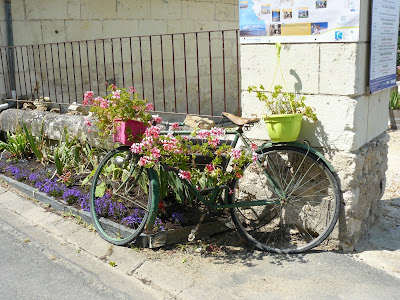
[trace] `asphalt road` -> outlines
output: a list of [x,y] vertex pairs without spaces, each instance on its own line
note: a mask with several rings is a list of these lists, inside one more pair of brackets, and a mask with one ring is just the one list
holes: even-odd
[[[6,221],[7,217],[3,213],[0,217],[0,299],[4,300],[13,299],[122,299],[149,299],[162,298],[151,292],[146,292],[143,284],[131,280],[127,280],[124,275],[114,271],[110,265],[103,262],[99,263],[88,256],[80,249],[63,242],[35,227],[26,227],[30,224],[18,223],[18,219],[12,220],[13,226]],[[122,283],[125,287],[120,289]]]

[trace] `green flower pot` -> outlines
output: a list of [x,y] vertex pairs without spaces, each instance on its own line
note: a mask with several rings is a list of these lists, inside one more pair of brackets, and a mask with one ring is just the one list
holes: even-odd
[[275,115],[262,116],[266,124],[268,135],[269,133],[270,139],[274,142],[291,142],[296,141],[300,131],[303,114],[281,114]]

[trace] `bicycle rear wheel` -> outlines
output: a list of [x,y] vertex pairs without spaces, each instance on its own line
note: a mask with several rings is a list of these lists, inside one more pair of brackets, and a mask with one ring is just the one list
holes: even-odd
[[238,207],[230,209],[233,221],[242,236],[258,249],[278,253],[299,253],[315,247],[328,237],[332,231],[338,219],[341,196],[338,182],[335,176],[319,157],[301,148],[287,145],[277,145],[263,150],[258,156],[258,162],[247,165],[244,169],[243,177],[232,182],[231,188],[234,192],[229,195],[229,202],[239,204],[243,201],[256,201],[261,200],[262,205]]
[[149,215],[153,186],[149,179],[147,170],[137,165],[138,157],[133,154],[128,146],[122,146],[111,151],[106,155],[100,163],[94,175],[90,192],[90,210],[94,225],[97,231],[101,237],[111,243],[118,245],[124,245],[134,240],[143,230]]

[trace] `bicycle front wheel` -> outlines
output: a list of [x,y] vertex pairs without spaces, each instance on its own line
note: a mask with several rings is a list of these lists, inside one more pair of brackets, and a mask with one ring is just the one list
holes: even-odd
[[[250,164],[245,167],[243,176],[233,182],[231,187],[230,202],[239,205],[230,210],[233,221],[242,236],[258,249],[278,253],[299,253],[315,247],[328,237],[332,231],[338,219],[341,198],[338,181],[334,175],[322,160],[316,155],[301,148],[287,145],[277,145],[263,150],[258,156],[258,162]],[[256,205],[252,206],[252,201],[258,201]],[[239,202],[249,201],[248,205]]]
[[153,187],[148,176],[147,170],[137,165],[138,157],[133,154],[128,146],[122,146],[111,151],[106,155],[100,163],[94,175],[90,193],[90,210],[94,226],[101,237],[111,243],[118,245],[124,245],[134,240],[143,230],[149,215]]

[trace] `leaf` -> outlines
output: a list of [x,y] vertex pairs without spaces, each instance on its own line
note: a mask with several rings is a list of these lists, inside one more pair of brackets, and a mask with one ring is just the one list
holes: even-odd
[[106,190],[106,186],[105,182],[103,182],[97,186],[95,192],[95,197],[96,197],[100,198],[104,196]]
[[96,170],[94,169],[82,182],[81,186],[82,186],[88,183],[91,178],[93,177]]

